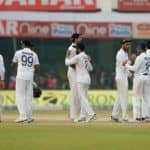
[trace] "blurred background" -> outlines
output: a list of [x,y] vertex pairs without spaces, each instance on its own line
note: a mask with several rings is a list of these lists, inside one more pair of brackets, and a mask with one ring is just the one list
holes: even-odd
[[114,74],[115,76],[115,57],[116,53],[121,47],[120,41],[125,38],[129,38],[133,39],[132,45],[129,53],[135,52],[139,42],[150,39],[150,0],[0,0],[0,53],[3,55],[6,69],[5,89],[15,89],[15,80],[16,72],[12,70],[10,65],[15,51],[20,48],[20,41],[24,39],[29,39],[34,43],[36,51],[39,57],[41,65],[39,73],[36,76],[36,81],[42,89],[67,89],[69,88],[66,74],[67,68],[64,63],[66,50],[71,43],[70,38],[72,33],[78,32],[83,34],[83,40],[86,45],[86,51],[91,57],[94,70],[91,74],[92,82],[91,89],[115,89]]
[[71,42],[70,39],[72,33],[77,32],[82,33],[84,38],[83,40],[86,45],[87,52],[92,58],[92,62],[94,66],[94,70],[91,74],[92,80],[91,89],[114,89],[115,87],[114,77],[115,59],[116,53],[120,47],[120,40],[124,38],[132,38],[133,40],[132,46],[130,52],[134,52],[139,42],[150,38],[150,0],[0,0],[0,52],[4,57],[6,72],[6,89],[13,89],[15,86],[15,77],[16,73],[11,69],[10,64],[14,53],[19,47],[20,40],[25,39],[29,39],[34,43],[36,52],[38,53],[41,65],[40,71],[36,76],[36,81],[43,89],[68,89],[68,83],[66,73],[67,68],[64,64],[64,60],[66,51]]

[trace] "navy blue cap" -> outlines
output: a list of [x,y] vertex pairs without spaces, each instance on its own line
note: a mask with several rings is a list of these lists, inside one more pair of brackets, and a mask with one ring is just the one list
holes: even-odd
[[78,43],[76,47],[82,50],[84,50],[85,49],[85,45],[82,43]]
[[147,43],[143,42],[139,44],[139,48],[140,48],[144,50],[146,49],[146,44]]

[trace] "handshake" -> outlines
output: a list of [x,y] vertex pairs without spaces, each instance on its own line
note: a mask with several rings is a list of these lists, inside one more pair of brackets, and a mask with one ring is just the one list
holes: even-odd
[[128,60],[127,60],[123,62],[123,66],[127,65],[125,64],[130,64],[130,63],[135,61],[136,57],[137,57],[135,53],[134,53],[130,55]]

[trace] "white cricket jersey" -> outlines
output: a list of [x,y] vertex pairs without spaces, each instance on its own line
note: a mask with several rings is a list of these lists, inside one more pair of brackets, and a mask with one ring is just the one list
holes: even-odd
[[146,72],[150,77],[150,49],[147,49],[146,54],[144,58],[144,59],[146,63]]
[[91,84],[89,83],[91,83],[91,79],[89,74],[90,73],[88,72],[93,70],[93,68],[90,62],[88,56],[84,53],[86,52],[81,52],[81,53],[71,58],[66,58],[65,62],[66,64],[67,65],[76,64],[76,73],[77,77],[76,80],[77,78],[77,83]]
[[116,58],[116,79],[121,79],[119,78],[123,79],[121,78],[127,78],[129,73],[126,67],[124,65],[123,67],[123,62],[127,61],[128,59],[128,53],[126,52],[121,48],[117,53]]
[[76,55],[76,45],[77,44],[73,43],[69,46],[68,50],[70,51],[70,55],[69,58],[71,58]]
[[[71,58],[75,56],[76,54],[76,44],[74,43],[72,43],[69,47],[68,49],[70,53],[69,58]],[[68,66],[69,68],[67,69],[74,71],[76,70],[72,68],[73,67]]]
[[5,76],[5,70],[3,57],[0,53],[0,80],[4,80]]
[[126,64],[127,69],[131,70],[129,71],[134,71],[135,73],[135,75],[143,75],[145,73],[146,69],[146,64],[144,59],[146,55],[145,53],[141,53],[136,59],[134,65],[132,65]]
[[37,54],[28,48],[23,48],[25,49],[18,50],[15,54],[13,60],[14,63],[18,63],[17,74],[17,78],[27,80],[33,80],[34,72],[34,66],[39,64],[39,62]]

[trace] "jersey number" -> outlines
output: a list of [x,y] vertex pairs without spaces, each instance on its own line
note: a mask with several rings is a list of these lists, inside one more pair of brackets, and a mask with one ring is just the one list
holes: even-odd
[[84,60],[83,64],[84,62],[84,66],[87,70],[88,66],[88,61],[89,61],[87,57],[83,57],[83,62]]
[[32,56],[22,55],[21,61],[22,59],[22,65],[25,66],[32,67],[33,65],[33,57]]

